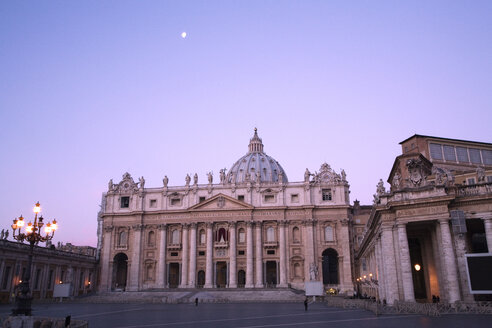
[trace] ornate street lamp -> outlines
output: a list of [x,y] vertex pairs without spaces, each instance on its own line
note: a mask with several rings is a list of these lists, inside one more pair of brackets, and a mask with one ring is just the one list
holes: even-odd
[[[30,316],[32,311],[31,306],[32,296],[30,291],[29,282],[30,280],[34,246],[40,242],[46,242],[52,239],[57,228],[58,228],[56,220],[44,224],[42,215],[38,219],[38,214],[41,210],[39,201],[37,202],[33,210],[35,214],[34,223],[29,222],[26,227],[24,219],[21,215],[18,219],[14,219],[12,224],[13,234],[13,238],[21,242],[25,241],[29,242],[30,247],[29,249],[28,266],[24,273],[21,283],[16,286],[16,303],[15,307],[12,311],[12,315],[23,315]],[[44,225],[44,236],[41,231]],[[21,232],[23,226],[25,231],[26,232]]]

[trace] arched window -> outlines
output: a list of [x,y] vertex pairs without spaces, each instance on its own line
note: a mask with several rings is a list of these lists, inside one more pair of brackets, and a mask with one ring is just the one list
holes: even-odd
[[268,227],[267,230],[267,242],[274,242],[275,240],[275,231],[273,227]]
[[172,231],[172,244],[179,244],[180,235],[179,234],[179,230],[176,229]]
[[204,230],[202,228],[199,233],[199,243],[202,244],[202,245],[206,243],[206,235]]
[[127,237],[128,235],[126,231],[124,230],[122,231],[120,231],[118,238],[118,245],[121,246],[126,246],[127,244]]
[[325,241],[329,242],[334,241],[334,239],[333,228],[330,226],[326,226],[325,229]]
[[154,231],[150,231],[148,234],[148,236],[147,243],[149,247],[151,247],[155,246],[155,235]]
[[239,243],[244,243],[245,241],[245,230],[242,228],[240,228],[238,233],[238,237]]
[[227,232],[225,228],[220,228],[216,233],[216,242],[225,242],[229,239],[228,238]]
[[298,227],[294,227],[292,232],[293,238],[293,242],[296,243],[300,243],[300,231]]

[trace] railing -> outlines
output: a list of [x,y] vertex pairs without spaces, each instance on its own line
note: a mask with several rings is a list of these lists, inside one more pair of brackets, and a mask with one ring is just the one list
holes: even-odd
[[326,297],[326,302],[329,306],[340,307],[348,309],[353,309],[357,308],[371,311],[377,315],[382,314],[406,314],[410,313],[415,314],[420,314],[430,316],[440,316],[444,314],[458,313],[467,314],[492,314],[492,302],[478,302],[468,303],[459,301],[453,304],[447,303],[421,303],[413,302],[397,301],[391,306],[372,299],[342,299],[339,297]]
[[460,186],[457,189],[457,196],[459,197],[472,196],[488,194],[492,194],[492,183],[483,183],[481,184],[476,184],[472,185]]

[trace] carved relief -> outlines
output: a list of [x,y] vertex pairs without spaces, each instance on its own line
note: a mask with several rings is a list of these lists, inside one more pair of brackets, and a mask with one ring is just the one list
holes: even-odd
[[411,159],[407,160],[406,165],[408,170],[409,176],[407,183],[408,187],[420,187],[425,185],[425,180],[430,173],[429,168],[425,166],[421,159]]

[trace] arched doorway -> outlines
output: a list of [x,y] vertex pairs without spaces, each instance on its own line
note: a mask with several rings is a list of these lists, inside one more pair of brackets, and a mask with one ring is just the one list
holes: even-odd
[[223,261],[221,261],[216,263],[216,287],[219,288],[225,288],[227,284],[227,263]]
[[201,270],[199,271],[198,272],[197,286],[200,288],[204,288],[203,287],[205,283],[205,272],[203,270]]
[[277,283],[277,262],[275,261],[267,261],[266,264],[266,282],[268,287],[275,287]]
[[238,273],[238,287],[243,288],[244,288],[246,279],[246,275],[244,270],[239,270]]
[[337,251],[331,248],[327,248],[329,249],[324,250],[322,254],[322,260],[323,280],[323,284],[339,284],[338,263],[338,255]]
[[112,289],[124,290],[126,289],[128,259],[127,255],[123,253],[119,253],[114,256],[113,262],[113,284]]

